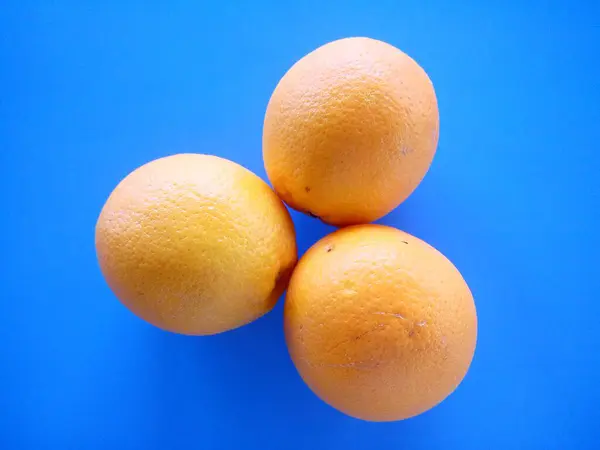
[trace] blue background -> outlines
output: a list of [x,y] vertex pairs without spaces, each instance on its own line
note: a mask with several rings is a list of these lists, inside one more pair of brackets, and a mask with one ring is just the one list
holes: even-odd
[[[600,449],[596,409],[600,400],[599,299],[600,155],[597,140],[600,129],[600,2],[563,1],[447,2],[438,1],[318,2],[160,2],[3,1],[0,5],[0,160],[1,164],[0,449],[207,449],[212,448],[309,449]],[[261,127],[266,104],[277,81],[298,58],[327,41],[353,35],[373,36],[396,45],[418,60],[434,81],[440,105],[441,135],[437,156],[426,179],[410,199],[381,222],[403,228],[437,247],[457,264],[475,294],[479,318],[479,342],[472,368],[460,388],[440,406],[412,420],[377,425],[347,418],[318,400],[301,381],[287,355],[282,333],[282,303],[268,316],[242,329],[209,338],[190,338],[162,332],[138,320],[114,298],[102,278],[95,259],[94,224],[107,195],[126,173],[153,158],[186,151],[214,153],[237,161],[264,177],[261,156]],[[301,252],[333,228],[294,213]]]

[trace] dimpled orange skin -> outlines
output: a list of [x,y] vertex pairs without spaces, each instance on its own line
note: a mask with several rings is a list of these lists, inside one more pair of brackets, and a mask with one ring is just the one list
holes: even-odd
[[415,237],[393,228],[376,225],[358,225],[337,231],[318,242],[302,257],[292,277],[286,298],[284,311],[286,339],[290,354],[301,376],[310,388],[325,402],[348,415],[368,421],[394,421],[408,418],[424,412],[441,402],[457,387],[467,372],[475,351],[477,332],[476,310],[471,293],[461,275],[448,259],[432,247]]
[[263,159],[268,176],[279,196],[293,208],[321,218],[324,222],[339,226],[372,222],[393,210],[413,192],[428,171],[437,147],[439,131],[438,107],[433,85],[424,70],[409,56],[389,44],[369,38],[346,38],[329,43],[304,56],[284,75],[273,92],[266,111],[263,134]]
[[269,186],[257,176],[235,163],[215,156],[192,154],[180,154],[155,160],[135,170],[122,181],[111,194],[103,208],[96,225],[96,248],[101,270],[114,293],[136,315],[165,330],[190,335],[209,335],[240,327],[270,311],[286,287],[297,258],[294,228],[287,210]]

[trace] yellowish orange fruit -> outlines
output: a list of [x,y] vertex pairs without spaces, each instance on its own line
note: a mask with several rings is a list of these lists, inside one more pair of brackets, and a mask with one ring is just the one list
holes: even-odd
[[346,38],[329,43],[313,51],[294,64],[277,85],[270,99],[264,120],[263,143],[264,164],[269,178],[280,197],[292,207],[318,217],[334,226],[372,222],[390,212],[410,195],[426,174],[436,151],[439,131],[439,117],[436,97],[432,83],[425,72],[414,60],[394,46],[369,38]]
[[452,263],[434,248],[415,237],[393,228],[376,225],[359,225],[342,229],[320,240],[300,260],[289,285],[284,311],[286,339],[290,354],[301,376],[311,389],[328,404],[351,416],[370,421],[395,421],[418,415],[440,403],[458,386],[467,372],[475,351],[477,332],[476,311],[472,295],[462,276]]
[[133,171],[113,191],[102,210],[96,226],[96,248],[100,267],[110,287],[121,301],[138,316],[163,329],[184,334],[197,335],[215,334],[247,324],[270,310],[286,287],[297,258],[294,228],[286,208],[268,185],[250,171],[235,163],[215,156],[192,154],[181,154],[155,160]]

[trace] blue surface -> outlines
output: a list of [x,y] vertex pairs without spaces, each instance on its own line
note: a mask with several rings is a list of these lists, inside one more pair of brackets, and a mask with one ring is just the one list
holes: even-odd
[[[0,332],[0,449],[329,449],[598,449],[600,439],[595,410],[600,400],[599,302],[600,150],[600,3],[591,1],[465,2],[354,2],[250,2],[156,2],[3,1],[0,6],[0,199],[2,206]],[[459,267],[475,294],[479,317],[479,344],[470,372],[458,390],[439,407],[410,421],[376,425],[347,418],[319,401],[300,381],[286,352],[281,328],[282,302],[270,315],[240,330],[209,338],[188,338],[159,331],[134,317],[112,296],[97,267],[93,240],[95,220],[109,192],[127,172],[156,157],[184,151],[208,152],[234,159],[264,177],[261,156],[261,126],[266,103],[277,81],[293,62],[322,43],[354,34],[384,39],[414,56],[433,78],[440,105],[441,139],[433,167],[415,195],[381,222],[401,227],[439,248]],[[301,251],[332,229],[295,213]]]

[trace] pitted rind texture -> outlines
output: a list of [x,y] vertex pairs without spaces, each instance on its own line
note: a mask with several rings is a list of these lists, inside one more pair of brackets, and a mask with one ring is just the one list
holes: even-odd
[[393,228],[376,225],[360,225],[345,228],[327,236],[313,246],[301,259],[292,277],[286,298],[284,311],[286,340],[291,357],[300,375],[311,389],[327,403],[350,416],[371,421],[391,421],[405,419],[424,412],[438,404],[453,392],[466,375],[475,351],[477,335],[477,317],[472,295],[462,276],[450,261],[434,248],[415,237]]
[[406,199],[420,183],[428,170],[437,148],[439,129],[439,118],[437,101],[433,86],[425,71],[409,56],[389,44],[369,38],[346,38],[324,45],[299,60],[281,79],[270,98],[264,121],[263,138],[263,155],[265,167],[270,180],[280,197],[293,208],[317,217],[333,225],[368,223],[384,216]]
[[288,211],[270,187],[258,177],[238,164],[215,156],[192,154],[180,154],[152,161],[131,173],[113,191],[104,206],[96,225],[96,247],[99,264],[108,284],[119,299],[139,317],[165,330],[194,335],[214,334],[247,324],[270,310],[286,287],[297,257],[294,228]]

